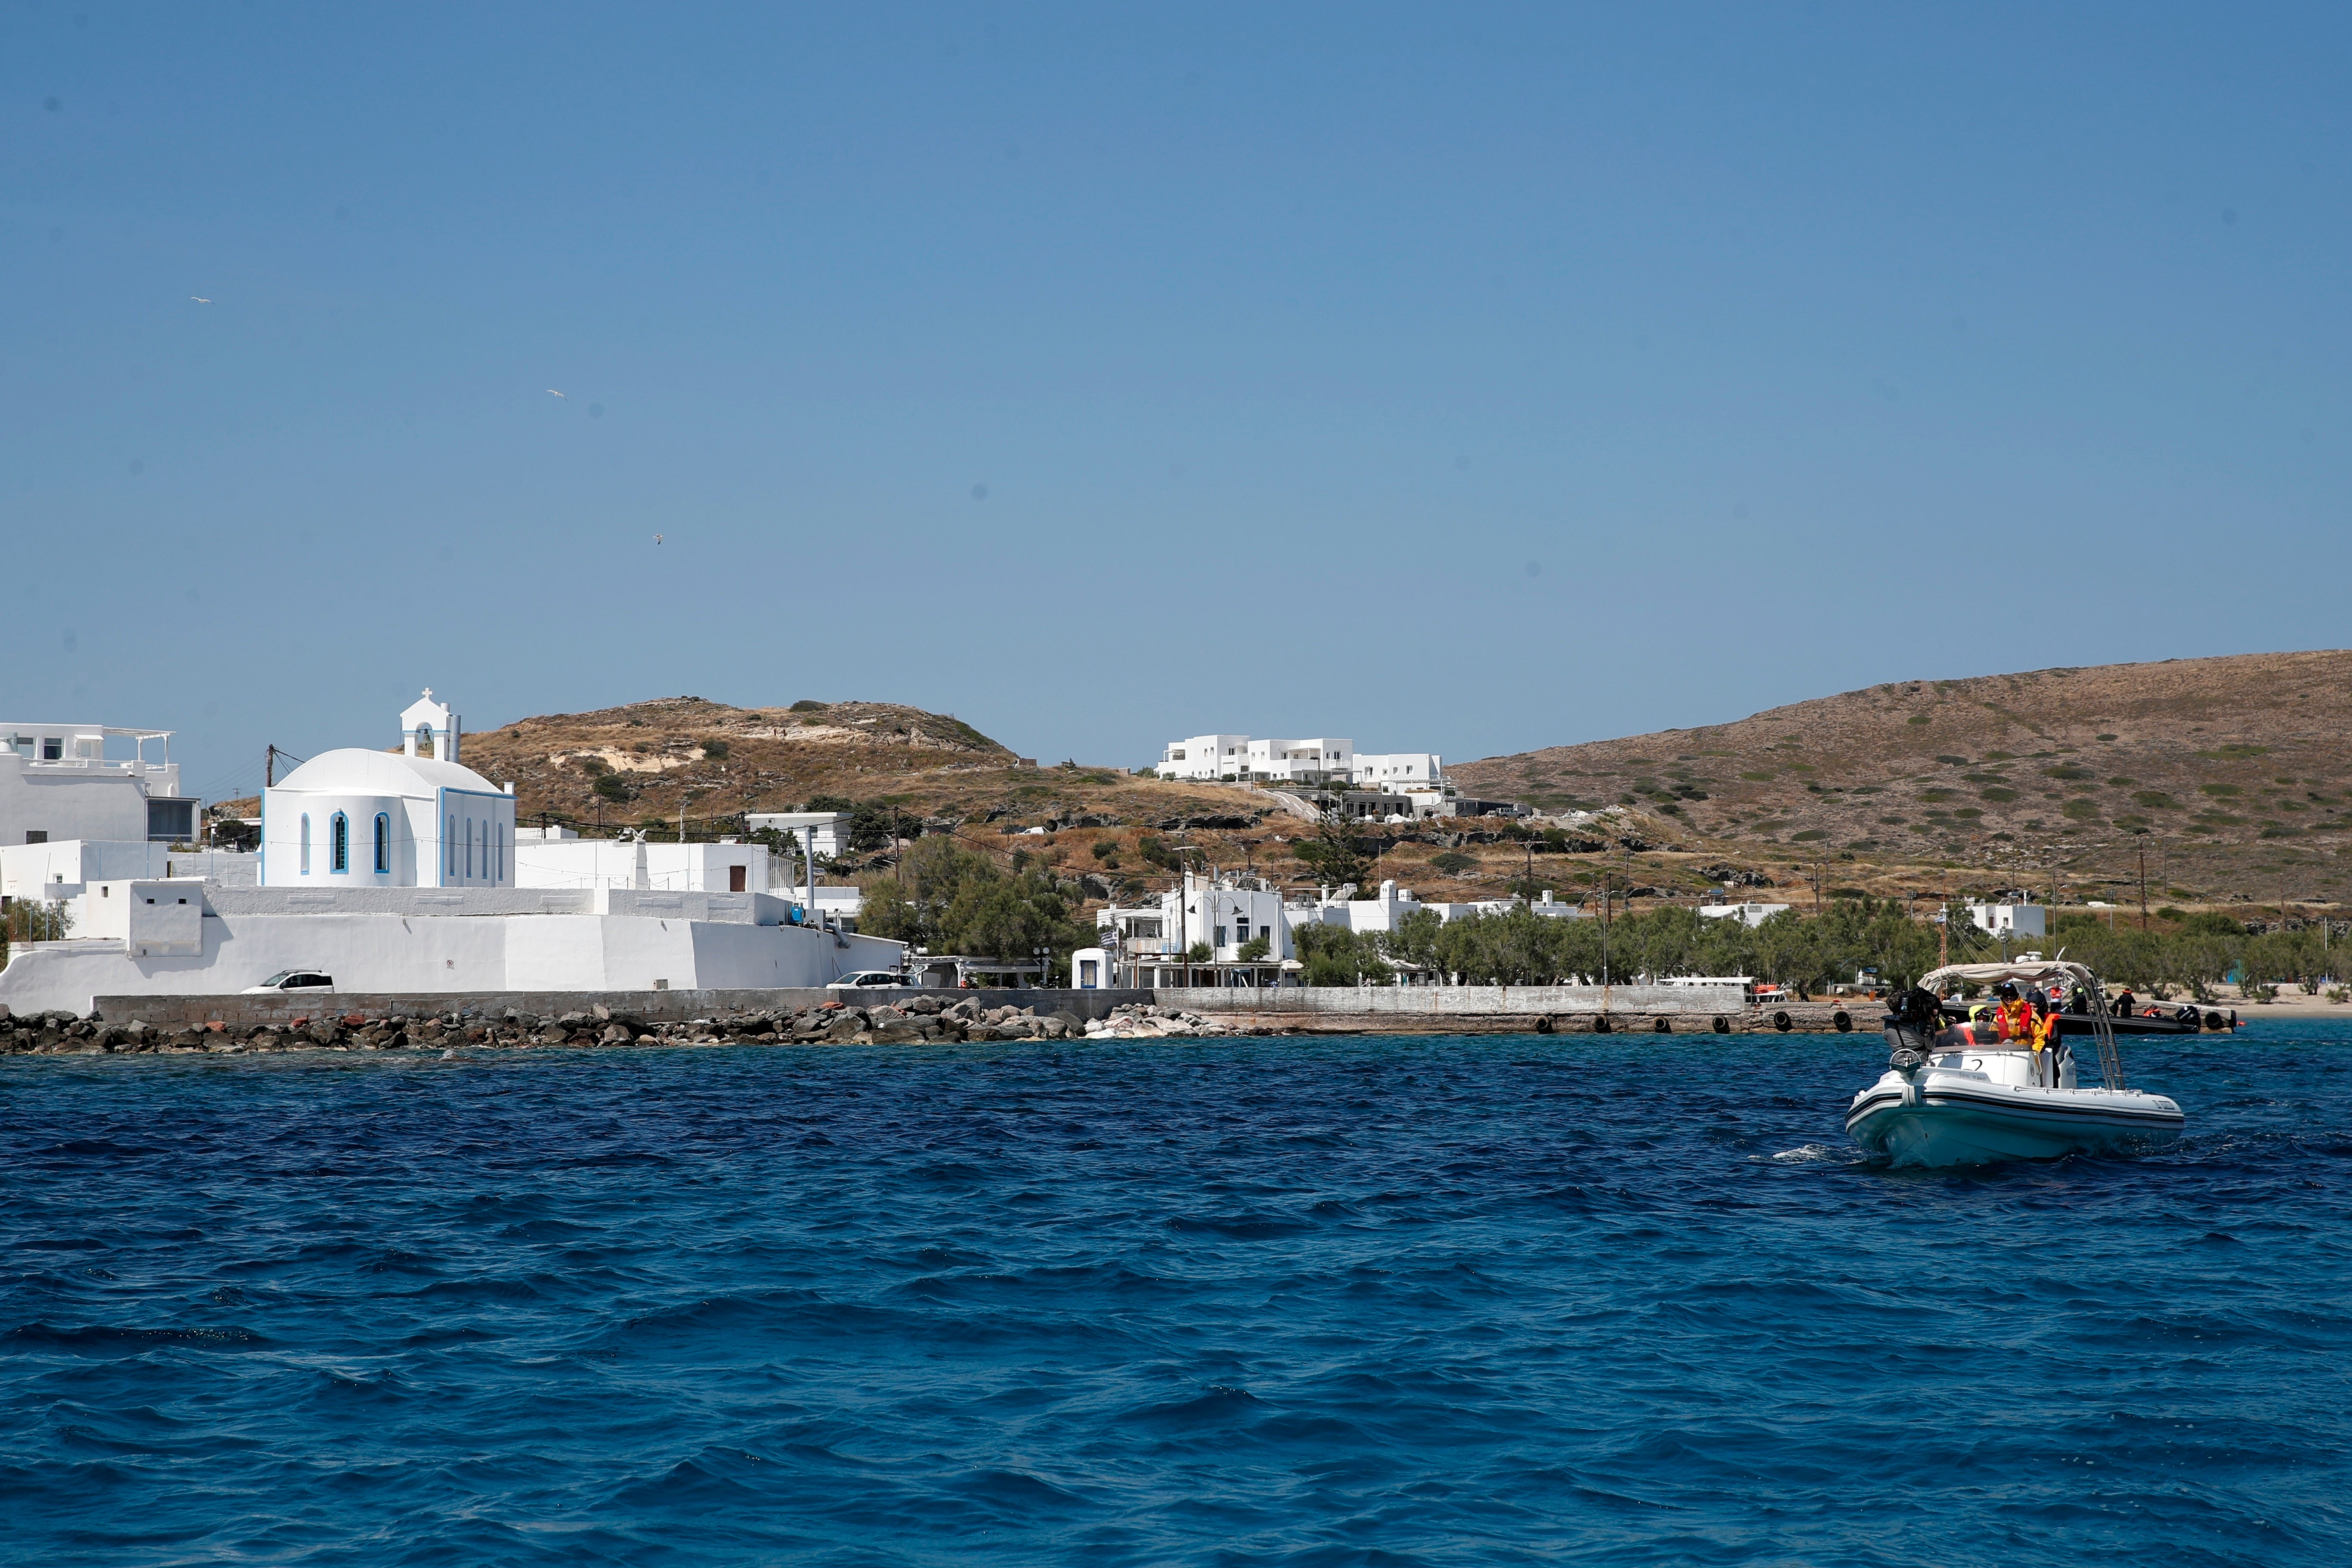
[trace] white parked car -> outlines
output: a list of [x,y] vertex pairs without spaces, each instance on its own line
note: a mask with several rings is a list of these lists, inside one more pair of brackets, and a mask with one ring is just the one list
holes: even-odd
[[331,976],[316,971],[298,970],[285,970],[273,974],[258,984],[244,988],[243,994],[262,994],[309,990],[332,990],[333,983]]
[[825,989],[853,989],[871,987],[906,987],[910,983],[898,973],[890,971],[867,970],[854,972],[844,975],[828,984]]

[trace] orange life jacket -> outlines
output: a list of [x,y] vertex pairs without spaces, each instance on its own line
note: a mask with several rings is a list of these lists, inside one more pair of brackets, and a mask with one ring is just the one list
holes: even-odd
[[2004,1041],[2026,1040],[2032,1038],[2034,1026],[2031,1003],[2019,999],[2000,1004],[1995,1012],[1995,1023],[1999,1039]]

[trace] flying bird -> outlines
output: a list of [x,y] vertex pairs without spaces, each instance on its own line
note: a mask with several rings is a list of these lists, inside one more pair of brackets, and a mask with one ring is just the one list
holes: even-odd
[[194,302],[210,304],[212,300],[205,297],[190,297],[190,299]]
[[555,389],[547,389],[551,395],[562,398],[565,398],[566,395]]
[[654,537],[654,542],[657,545],[663,544],[664,540],[664,535],[660,533],[656,533]]

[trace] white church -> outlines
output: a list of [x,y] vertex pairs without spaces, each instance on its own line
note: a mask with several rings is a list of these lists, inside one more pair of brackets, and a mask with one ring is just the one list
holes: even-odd
[[428,689],[401,715],[402,750],[397,753],[354,748],[330,751],[302,763],[263,795],[260,885],[267,887],[383,887],[500,888],[515,886],[512,860],[516,819],[512,785],[495,785],[459,763],[461,719]]
[[[555,859],[518,868],[515,795],[460,763],[461,720],[429,691],[402,715],[399,752],[346,748],[320,753],[265,791],[258,876],[215,875],[216,857],[178,855],[160,867],[111,871],[121,846],[74,843],[19,847],[6,855],[50,854],[82,869],[73,882],[45,868],[27,890],[67,906],[74,918],[65,939],[14,944],[0,976],[0,1002],[20,1014],[58,1008],[88,1013],[100,997],[230,994],[290,970],[329,975],[335,993],[388,995],[821,987],[852,971],[901,969],[904,944],[850,932],[819,906],[769,894],[768,851],[762,845],[619,846],[604,840],[560,843],[530,834],[530,853]],[[645,851],[677,851],[677,875],[656,876]],[[628,849],[605,868],[587,858]]]

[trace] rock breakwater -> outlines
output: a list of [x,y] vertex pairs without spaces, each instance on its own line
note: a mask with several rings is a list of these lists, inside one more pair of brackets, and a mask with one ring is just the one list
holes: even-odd
[[681,1047],[733,1044],[787,1045],[948,1044],[970,1041],[1127,1038],[1284,1032],[1264,1026],[1234,1027],[1181,1008],[1124,1005],[1104,1018],[1086,1021],[1068,1012],[925,996],[891,1005],[836,1000],[799,1007],[741,1011],[679,1021],[651,1021],[606,1005],[554,1015],[479,1008],[444,1012],[338,1013],[323,1007],[319,1016],[285,1021],[158,1027],[134,1017],[121,1021],[59,1011],[16,1016],[0,1006],[0,1055],[223,1055],[320,1049],[349,1051]]

